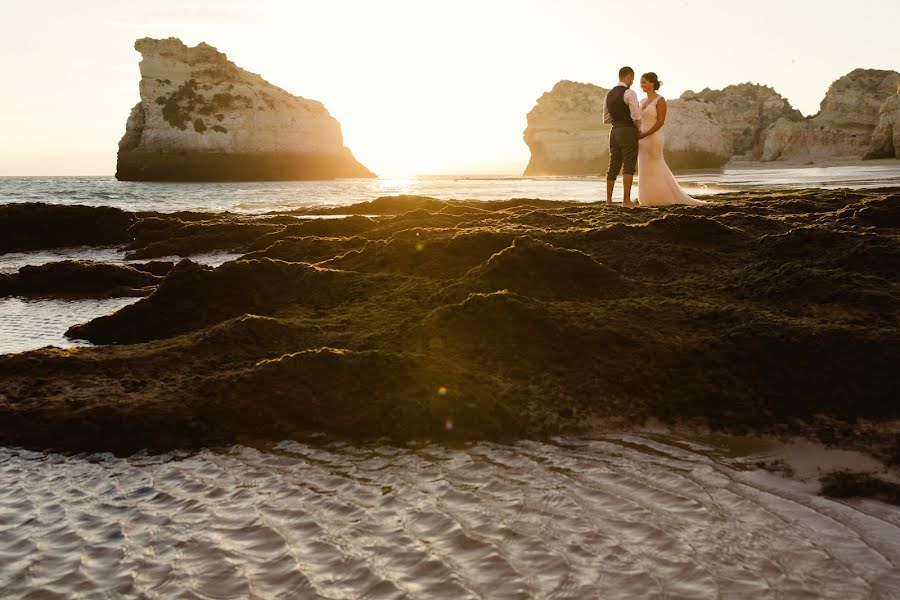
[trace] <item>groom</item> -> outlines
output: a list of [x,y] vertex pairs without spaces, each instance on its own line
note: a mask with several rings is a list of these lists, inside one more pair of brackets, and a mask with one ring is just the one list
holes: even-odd
[[610,156],[607,177],[607,205],[612,206],[612,197],[617,177],[624,167],[624,195],[623,206],[630,208],[636,206],[630,198],[638,155],[638,143],[640,127],[641,111],[636,92],[630,89],[635,77],[634,70],[626,65],[619,70],[619,83],[608,94],[605,100],[603,119],[604,123],[612,123],[613,127],[610,133],[609,144]]

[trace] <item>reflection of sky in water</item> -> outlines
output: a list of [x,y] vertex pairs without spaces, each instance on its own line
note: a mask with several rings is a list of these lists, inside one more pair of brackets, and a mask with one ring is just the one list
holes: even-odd
[[19,352],[51,345],[62,347],[73,347],[79,345],[90,345],[85,342],[67,339],[63,334],[73,325],[86,322],[103,315],[112,313],[127,305],[136,302],[139,298],[89,299],[69,300],[47,299],[26,299],[14,298],[0,298],[0,353]]
[[[443,199],[485,199],[536,198],[584,201],[596,201],[605,196],[603,177],[568,177],[466,176],[462,175],[375,179],[351,179],[328,181],[200,183],[120,182],[111,177],[0,177],[0,203],[30,201],[55,203],[117,206],[125,210],[154,210],[168,212],[184,210],[232,211],[254,213],[331,205],[343,205],[371,200],[378,197],[404,194],[430,196]],[[678,179],[688,192],[699,194],[767,188],[815,187],[832,188],[845,187],[858,188],[900,185],[900,160],[895,162],[856,166],[726,169],[720,172],[695,172],[679,174]],[[617,197],[621,197],[621,184],[617,188]]]

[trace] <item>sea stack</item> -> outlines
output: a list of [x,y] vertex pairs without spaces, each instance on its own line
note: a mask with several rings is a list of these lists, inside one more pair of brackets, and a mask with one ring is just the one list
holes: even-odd
[[215,48],[205,43],[190,48],[176,38],[160,39],[144,38],[136,41],[135,48],[141,55],[140,102],[134,106],[127,121],[125,134],[119,143],[116,178],[120,180],[155,181],[229,181],[329,179],[349,177],[374,177],[373,173],[357,161],[345,146],[340,125],[320,102],[296,96],[237,66]]

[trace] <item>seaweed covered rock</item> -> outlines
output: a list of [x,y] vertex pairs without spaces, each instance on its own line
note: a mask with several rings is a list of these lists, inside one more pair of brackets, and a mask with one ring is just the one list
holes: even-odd
[[0,206],[0,253],[86,245],[93,246],[104,246],[125,243],[131,239],[127,229],[136,221],[135,215],[116,208],[34,203],[13,203]]
[[229,262],[215,269],[184,260],[173,268],[154,295],[112,314],[69,329],[68,336],[98,343],[134,343],[167,337],[213,325],[244,313],[267,314],[288,303],[298,303],[327,308],[366,292],[367,280],[355,274],[316,268],[307,264],[262,259]]
[[482,264],[469,271],[461,280],[460,285],[465,292],[490,292],[500,290],[508,290],[521,295],[538,298],[567,298],[572,299],[588,297],[605,298],[621,297],[639,286],[628,280],[618,272],[598,262],[588,254],[578,250],[558,248],[530,237],[520,237],[515,239],[512,245],[492,256]]
[[[283,439],[305,430],[345,436],[476,440],[572,432],[600,418],[632,423],[653,417],[667,421],[694,420],[735,431],[807,432],[823,419],[844,423],[848,432],[859,418],[881,423],[900,417],[895,363],[900,351],[900,248],[897,189],[805,190],[722,193],[703,206],[625,211],[594,204],[526,199],[495,201],[441,201],[416,197],[376,201],[375,214],[320,220],[298,211],[261,217],[191,213],[134,215],[135,249],[202,238],[238,246],[249,255],[212,269],[185,260],[175,266],[148,263],[106,273],[159,284],[153,294],[112,314],[72,328],[69,335],[108,345],[65,350],[49,348],[0,357],[0,440],[8,444],[86,450],[169,448],[256,439]],[[900,447],[886,432],[877,442],[885,449]],[[845,435],[841,444],[860,443]]]
[[162,279],[152,273],[128,265],[101,263],[90,261],[62,261],[35,266],[23,266],[16,274],[0,274],[0,296],[17,295],[65,295],[109,297],[116,296],[147,296]]

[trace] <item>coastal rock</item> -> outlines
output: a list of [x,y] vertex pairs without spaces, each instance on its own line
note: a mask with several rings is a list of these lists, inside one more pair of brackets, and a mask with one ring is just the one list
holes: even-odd
[[[689,91],[669,103],[665,147],[666,159],[673,170],[717,168],[731,160],[748,160],[805,162],[810,160],[831,159],[852,160],[898,156],[900,98],[896,99],[900,77],[896,71],[857,69],[835,81],[829,89],[816,116],[805,118],[771,87],[750,83],[728,86],[720,90],[706,89],[698,93]],[[589,84],[561,81],[541,97],[528,115],[524,139],[532,154],[524,175],[602,174],[607,168],[609,126],[602,123],[603,101],[608,90]]]
[[[65,295],[94,297],[147,296],[163,278],[145,270],[142,265],[127,265],[68,260],[40,265],[23,266],[15,273],[6,274],[0,273],[0,296],[17,295]],[[149,265],[150,270],[157,265]]]
[[[608,140],[610,125],[603,123],[603,106],[608,90],[594,85],[561,80],[550,92],[544,94],[527,116],[528,125],[524,133],[524,139],[531,152],[531,158],[524,175],[593,175],[605,173],[609,159]],[[727,161],[728,156],[723,135],[715,120],[715,104],[686,100],[670,101],[668,129],[665,146],[667,159],[672,169],[689,169],[717,167]]]
[[724,131],[717,121],[717,110],[714,104],[689,98],[683,98],[669,102],[664,134],[665,138],[664,150],[667,163],[672,170],[718,168],[728,161],[730,154]]
[[162,39],[142,38],[135,43],[135,49],[141,53],[140,101],[132,110],[126,124],[126,131],[120,142],[116,177],[121,180],[260,180],[327,179],[342,177],[372,177],[372,173],[357,161],[344,145],[340,126],[320,102],[295,96],[238,67],[222,53],[205,43],[190,48],[175,38]]
[[869,147],[865,156],[866,159],[890,158],[900,158],[900,92],[888,98],[881,107],[878,123],[872,135]]
[[841,159],[854,160],[869,156],[875,131],[880,121],[881,110],[890,97],[897,94],[900,83],[900,75],[895,71],[864,69],[857,69],[832,83],[817,115],[801,120],[782,117],[767,130],[761,158],[765,161],[784,160]]
[[559,81],[551,91],[542,95],[535,106],[527,115],[528,124],[523,137],[531,152],[531,158],[524,175],[598,174],[606,170],[609,156],[608,143],[609,125],[603,123],[603,103],[608,90],[597,86],[569,81]]
[[36,203],[13,203],[0,206],[0,253],[16,252],[86,245],[105,246],[128,242],[131,238],[127,230],[138,219],[134,214],[110,207],[93,207],[77,205],[60,205]]
[[[259,216],[226,215],[227,227],[210,227],[228,245],[243,226],[240,245],[254,255],[212,268],[183,261],[168,271],[154,293],[113,313],[72,328],[68,335],[108,346],[48,348],[0,357],[0,443],[36,448],[127,452],[235,443],[241,439],[282,440],[304,431],[361,438],[485,440],[573,433],[601,418],[631,425],[652,417],[671,422],[699,419],[713,428],[778,433],[807,430],[816,419],[884,421],[900,417],[895,362],[899,352],[900,276],[900,196],[894,188],[858,190],[801,190],[720,194],[710,204],[624,211],[604,204],[526,199],[495,201],[389,198],[348,207],[349,218],[303,220],[302,210],[264,218],[279,229],[259,229]],[[210,213],[137,213],[142,245],[182,239],[184,225],[213,223]],[[306,231],[316,222],[330,224],[327,232]],[[362,217],[374,205],[381,213]]]
[[721,90],[706,89],[696,94],[686,91],[681,100],[692,98],[698,101],[715,104],[714,118],[725,137],[728,154],[732,157],[757,160],[761,157],[765,131],[773,124],[783,118],[793,121],[801,120],[802,115],[790,105],[788,101],[770,87],[751,83],[727,86]]

